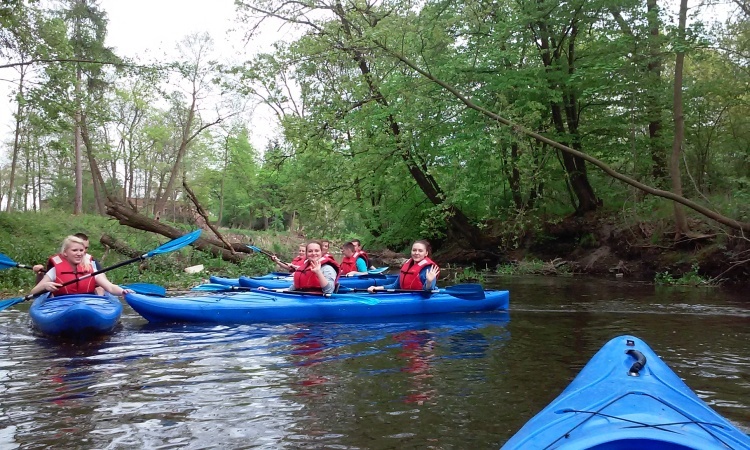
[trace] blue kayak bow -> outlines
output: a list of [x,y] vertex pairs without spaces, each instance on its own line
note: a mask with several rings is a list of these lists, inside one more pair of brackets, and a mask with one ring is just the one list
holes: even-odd
[[[198,229],[166,243],[147,253],[135,258],[121,262],[109,267],[102,269],[67,282],[62,284],[61,287],[66,286],[111,270],[158,255],[174,251],[184,247],[196,241],[202,232]],[[34,298],[43,294],[45,292],[41,292],[36,294],[30,294],[23,297],[19,297],[6,300],[0,302],[0,311],[4,310],[14,305]]]

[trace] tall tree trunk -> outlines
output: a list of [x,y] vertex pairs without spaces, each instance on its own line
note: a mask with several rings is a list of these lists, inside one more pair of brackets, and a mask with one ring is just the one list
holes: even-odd
[[13,149],[10,175],[8,189],[8,202],[6,211],[10,213],[13,209],[13,194],[18,156],[20,149],[20,140],[21,126],[23,119],[23,107],[24,103],[23,92],[25,74],[27,66],[23,65],[20,67],[19,90],[17,96],[17,107]]
[[[537,22],[538,36],[540,43],[539,48],[542,60],[548,74],[548,83],[551,90],[561,92],[565,104],[563,105],[556,101],[550,101],[550,107],[553,123],[557,132],[562,136],[567,136],[571,147],[580,151],[582,147],[578,131],[577,98],[567,87],[555,82],[557,67],[567,67],[567,75],[571,75],[575,72],[574,59],[576,23],[575,18],[570,28],[572,34],[569,36],[568,59],[564,60],[558,49],[558,45],[553,45],[553,40],[546,22]],[[587,176],[586,164],[584,159],[567,152],[560,152],[563,160],[563,166],[567,174],[569,183],[577,201],[576,214],[582,214],[590,211],[594,211],[600,206],[601,202],[596,196]]]
[[[669,169],[672,185],[672,192],[676,195],[682,196],[682,189],[680,168],[681,150],[684,137],[684,120],[682,94],[684,59],[684,51],[686,28],[687,0],[681,0],[680,4],[678,30],[678,41],[675,66],[673,111],[674,123],[674,136]],[[684,209],[681,204],[674,202],[675,228],[675,239],[679,240],[690,231]]]
[[104,182],[103,178],[97,164],[93,148],[88,131],[87,123],[85,114],[81,114],[81,136],[86,149],[87,156],[92,176],[92,184],[98,213],[103,216],[107,216],[106,207],[106,202],[105,198],[108,194]]
[[660,32],[661,27],[660,10],[657,4],[657,0],[647,0],[647,18],[649,26],[649,37],[647,42],[648,52],[647,77],[650,81],[646,97],[646,111],[648,120],[649,138],[649,147],[652,164],[652,176],[657,186],[664,186],[667,175],[666,170],[665,144],[661,138],[662,123],[661,116],[663,110],[660,98],[663,65],[662,56],[663,47]]
[[220,188],[219,208],[218,217],[218,226],[221,226],[222,221],[223,217],[224,199],[225,180],[229,159],[229,148],[228,144],[229,136],[228,134],[225,138],[225,147],[224,162],[222,172]]
[[82,73],[80,67],[78,67],[76,73],[75,98],[76,105],[74,130],[75,166],[75,188],[74,215],[80,215],[83,211],[82,207],[83,201],[83,169],[82,162],[81,135],[82,103],[80,98]]

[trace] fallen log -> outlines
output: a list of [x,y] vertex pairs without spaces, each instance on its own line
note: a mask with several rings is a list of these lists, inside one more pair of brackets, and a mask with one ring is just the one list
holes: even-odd
[[[108,200],[106,204],[107,214],[118,220],[121,225],[154,233],[173,239],[177,238],[185,234],[185,231],[138,213],[133,207],[129,206],[114,198],[108,196]],[[237,263],[247,258],[252,254],[252,250],[248,248],[246,244],[242,243],[235,243],[231,244],[232,252],[224,243],[217,239],[206,236],[201,236],[191,245],[195,248],[201,251],[207,252],[228,261]]]

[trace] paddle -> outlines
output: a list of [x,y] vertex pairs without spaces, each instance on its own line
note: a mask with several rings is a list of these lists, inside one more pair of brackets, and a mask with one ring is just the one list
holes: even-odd
[[[102,269],[67,282],[62,284],[61,287],[72,284],[87,278],[136,262],[141,261],[154,256],[174,251],[184,247],[195,241],[201,235],[201,230],[199,229],[168,242],[145,254],[135,258],[121,262],[109,267]],[[6,300],[0,302],[0,311],[4,310],[14,305],[34,298],[41,295],[46,291],[35,294],[29,294],[23,297],[19,297]]]
[[[272,259],[276,256],[276,255],[252,245],[247,245],[245,246],[249,248],[255,252],[258,252],[263,254],[267,256]],[[290,263],[288,263],[281,261],[281,263],[286,265],[290,265]]]
[[[306,291],[294,291],[279,289],[262,289],[224,285],[213,283],[208,283],[196,286],[191,289],[193,291],[214,292],[243,291],[247,292],[250,291],[258,293],[271,292],[282,294],[317,296],[321,296],[331,298],[331,294],[324,294]],[[379,303],[378,299],[370,298],[366,296],[352,295],[345,298],[370,305],[374,305]],[[336,294],[335,300],[338,296],[340,299],[340,294]]]
[[11,258],[4,254],[0,254],[0,270],[3,270],[11,268],[16,268],[33,269],[33,266],[30,266],[23,264],[18,263],[12,260]]
[[[473,284],[461,284],[431,291],[418,290],[400,289],[394,289],[376,290],[375,293],[421,293],[427,296],[436,293],[443,293],[466,300],[481,300],[485,299],[485,292],[481,284]],[[356,288],[349,288],[345,291],[341,292],[341,287],[339,292],[345,293],[348,292],[364,292],[368,289]]]
[[139,294],[155,296],[162,297],[166,297],[166,288],[162,286],[154,284],[148,283],[131,283],[120,286],[124,289],[130,289]]

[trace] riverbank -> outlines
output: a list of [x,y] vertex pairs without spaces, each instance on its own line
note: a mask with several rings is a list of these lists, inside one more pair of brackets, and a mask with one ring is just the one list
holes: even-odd
[[[691,217],[690,224],[694,237],[677,242],[673,239],[671,219],[656,220],[626,221],[614,215],[601,214],[583,217],[571,217],[542,224],[513,238],[503,238],[505,242],[519,242],[510,250],[487,249],[483,251],[469,250],[466,244],[456,241],[447,241],[436,247],[435,259],[444,267],[465,268],[468,279],[474,273],[557,275],[590,275],[669,284],[713,284],[750,285],[750,239],[728,234],[711,223]],[[110,218],[93,215],[76,216],[52,212],[0,214],[0,252],[23,264],[34,264],[44,260],[56,250],[65,235],[81,231],[91,235],[91,252],[106,265],[113,264],[125,258],[101,244],[101,235],[112,235],[145,252],[165,241],[158,236],[123,226]],[[211,274],[233,277],[272,270],[274,266],[266,257],[251,258],[241,265],[229,263],[206,253],[187,250],[151,259],[145,268],[136,264],[112,272],[108,277],[116,282],[142,281],[163,284],[171,288],[183,288],[200,282]],[[228,240],[256,245],[284,257],[291,258],[305,238],[293,233],[272,231],[222,230]],[[29,289],[33,279],[27,271],[12,269],[0,272],[0,291],[13,292]],[[376,266],[399,267],[408,254],[367,246]],[[205,271],[198,274],[184,274],[183,268],[199,264],[205,265]],[[334,239],[332,249],[337,250],[342,241]],[[501,230],[510,228],[498,223],[494,228]]]
[[671,220],[656,220],[625,223],[617,217],[601,214],[582,217],[569,217],[563,220],[543,224],[538,231],[525,233],[519,240],[521,245],[501,255],[485,252],[468,251],[458,243],[447,245],[435,256],[440,260],[457,264],[474,264],[478,269],[493,268],[502,273],[513,273],[512,266],[518,266],[520,273],[534,273],[547,275],[582,274],[670,284],[714,284],[750,285],[750,238],[730,234],[711,223],[695,218],[690,219],[691,237],[675,241]]

